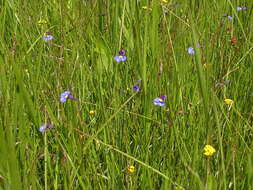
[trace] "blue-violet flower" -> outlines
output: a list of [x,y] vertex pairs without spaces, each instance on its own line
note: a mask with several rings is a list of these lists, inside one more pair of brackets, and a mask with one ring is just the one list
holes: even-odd
[[53,38],[53,36],[49,34],[47,34],[42,37],[45,41],[51,41]]
[[195,54],[195,49],[194,51],[193,47],[189,47],[187,50],[188,54]]
[[162,98],[158,97],[159,98],[156,98],[153,100],[153,104],[157,106],[162,106],[160,107],[165,106],[165,102]]
[[126,51],[122,49],[122,50],[119,51],[117,56],[114,57],[114,60],[119,63],[120,62],[125,62],[127,59],[126,55],[125,57]]
[[46,129],[51,129],[54,127],[50,124],[47,123],[43,124],[41,127],[40,125],[39,131],[43,133],[44,131],[45,133]]
[[227,14],[223,14],[223,17],[225,17],[229,19],[230,20],[234,19],[233,18],[233,17]]
[[139,88],[138,84],[137,84],[133,86],[133,90],[137,92],[141,91],[140,90],[140,86]]
[[246,10],[244,11],[248,10],[248,8],[244,6],[239,6],[241,7],[237,7],[237,11]]
[[67,99],[73,99],[71,100],[75,99],[71,94],[71,92],[69,91],[63,91],[65,92],[61,93],[60,98],[60,102],[64,103],[65,101],[66,103]]

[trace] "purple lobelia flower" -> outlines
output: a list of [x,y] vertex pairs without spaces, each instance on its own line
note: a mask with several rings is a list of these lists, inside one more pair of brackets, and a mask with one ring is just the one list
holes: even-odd
[[134,91],[139,92],[140,91],[140,87],[139,87],[141,83],[141,79],[136,82],[138,83],[134,85],[133,88]]
[[153,102],[154,105],[162,107],[165,106],[165,102],[164,99],[163,99],[159,97],[158,97],[154,99]]
[[229,19],[230,20],[234,19],[233,18],[233,17],[227,14],[223,14],[223,17],[225,17]]
[[227,17],[230,21],[231,19],[232,21],[233,17],[229,15]]
[[189,47],[187,50],[188,54],[195,54],[195,51],[193,47]]
[[45,133],[46,129],[51,129],[54,127],[50,124],[47,123],[43,124],[41,127],[40,125],[39,131],[43,133],[44,131]]
[[123,56],[125,56],[126,52],[124,49],[121,49],[118,53],[118,55]]
[[138,84],[137,84],[133,86],[133,90],[137,92],[141,91],[140,90],[140,86],[139,88]]
[[241,7],[237,7],[237,11],[239,11],[246,10],[244,11],[248,10],[248,8],[244,6],[239,6]]
[[114,57],[114,60],[119,63],[120,62],[125,62],[127,59],[126,55],[125,57],[126,51],[122,49],[122,50],[119,51],[117,56]]
[[72,99],[72,100],[76,99],[72,96],[70,91],[63,91],[65,92],[61,93],[60,98],[60,102],[64,103],[65,101],[66,103],[67,99]]
[[248,8],[244,6],[241,6],[242,10],[246,10],[244,11],[248,10]]
[[243,9],[241,7],[237,7],[237,11],[241,11]]
[[160,95],[160,97],[163,101],[164,100],[168,97],[165,95]]
[[42,37],[44,41],[50,41],[54,38],[53,37],[50,33],[51,32],[48,32]]

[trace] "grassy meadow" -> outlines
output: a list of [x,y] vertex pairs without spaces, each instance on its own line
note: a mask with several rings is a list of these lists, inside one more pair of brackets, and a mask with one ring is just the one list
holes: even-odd
[[0,189],[7,190],[76,190],[80,189],[115,190],[253,190],[253,87],[252,38],[253,22],[252,18],[253,4],[248,0],[184,0],[176,1],[166,0],[40,0],[0,0]]

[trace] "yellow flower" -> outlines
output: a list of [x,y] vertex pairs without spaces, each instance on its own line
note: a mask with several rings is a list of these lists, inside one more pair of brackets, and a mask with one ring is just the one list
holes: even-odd
[[167,4],[169,2],[166,0],[160,0],[160,3]]
[[134,173],[135,171],[135,167],[132,165],[130,165],[130,167],[129,165],[127,169],[129,173]]
[[90,110],[89,113],[90,115],[94,115],[96,112],[96,110]]
[[225,104],[230,105],[234,103],[234,101],[230,99],[226,99],[224,100]]
[[174,190],[185,190],[182,186],[178,186],[173,189]]
[[150,11],[152,11],[152,8],[146,6],[142,6],[142,9]]
[[130,91],[131,90],[128,86],[127,89],[127,91]]
[[46,24],[48,22],[46,20],[42,19],[38,21],[37,24],[42,25],[42,24]]
[[204,155],[207,156],[211,156],[216,152],[215,148],[210,145],[206,145],[204,148]]
[[207,67],[211,66],[211,64],[203,64],[204,68],[208,68]]

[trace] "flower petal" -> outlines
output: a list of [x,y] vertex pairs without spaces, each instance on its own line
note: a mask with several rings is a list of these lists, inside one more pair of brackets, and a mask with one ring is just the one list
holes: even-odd
[[115,55],[114,60],[119,63],[121,60],[120,56],[116,56]]
[[45,123],[44,125],[40,126],[39,131],[43,133],[44,131],[45,133],[46,128],[47,128]]

